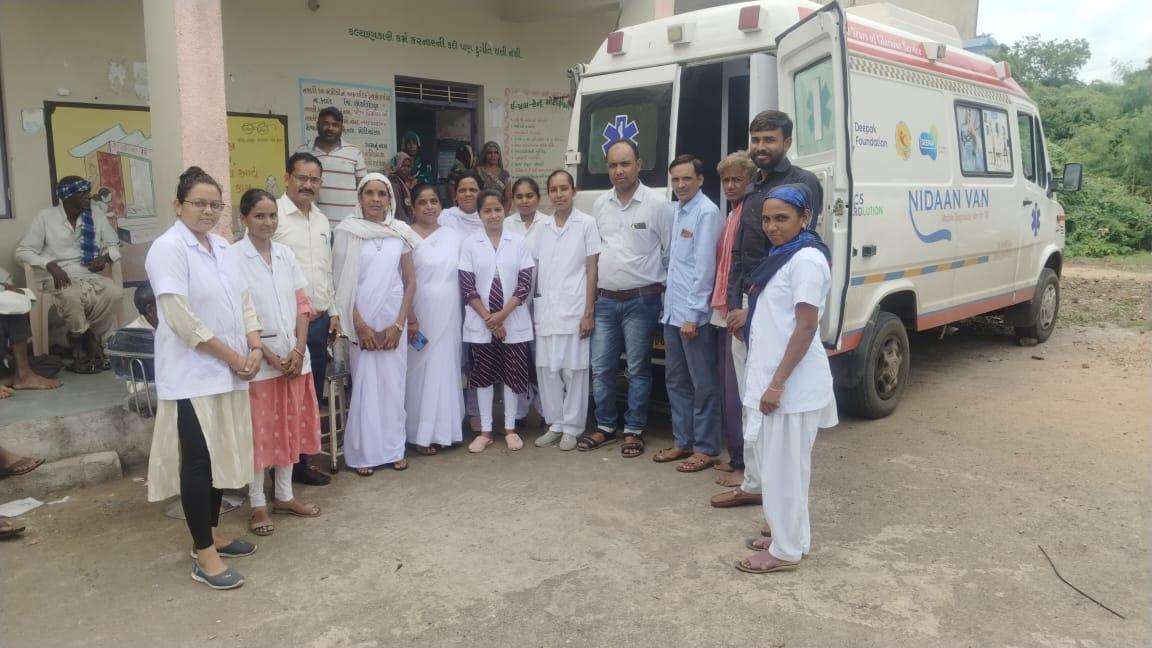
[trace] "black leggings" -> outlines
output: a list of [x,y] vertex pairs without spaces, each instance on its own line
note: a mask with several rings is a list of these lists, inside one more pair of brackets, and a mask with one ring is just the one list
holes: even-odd
[[197,550],[204,549],[214,544],[212,530],[218,523],[223,491],[213,487],[211,459],[201,427],[190,400],[182,399],[177,401],[177,428],[181,454],[180,475],[181,501],[187,524]]

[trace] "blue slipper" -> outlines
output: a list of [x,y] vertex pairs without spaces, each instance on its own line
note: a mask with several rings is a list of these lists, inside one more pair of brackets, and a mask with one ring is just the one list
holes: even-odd
[[229,568],[219,574],[212,576],[208,575],[202,570],[198,563],[195,563],[191,575],[193,580],[204,584],[213,589],[220,590],[226,590],[238,588],[244,584],[244,579],[242,575],[233,569]]
[[[217,553],[222,557],[230,558],[250,556],[255,553],[257,549],[257,545],[239,539],[235,539],[223,548],[217,548]],[[189,554],[194,560],[196,557],[196,550],[194,546]]]

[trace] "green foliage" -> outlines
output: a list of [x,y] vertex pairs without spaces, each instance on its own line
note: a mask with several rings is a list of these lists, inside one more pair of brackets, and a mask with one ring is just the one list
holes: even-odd
[[1091,57],[1089,42],[1085,39],[1061,40],[1046,41],[1034,34],[1003,48],[1000,53],[1001,58],[1009,62],[1014,77],[1019,81],[1054,86],[1060,86],[1078,83],[1076,76]]
[[1107,256],[1127,254],[1140,250],[1152,250],[1152,58],[1140,69],[1118,67],[1117,82],[1080,83],[1075,77],[1090,56],[1089,44],[1082,39],[1067,41],[1042,41],[1033,35],[1003,49],[1002,55],[1012,66],[1013,74],[1038,104],[1055,174],[1059,174],[1064,162],[1075,161],[1084,164],[1084,177],[1081,192],[1058,195],[1068,215],[1067,228],[1068,254],[1076,256]]

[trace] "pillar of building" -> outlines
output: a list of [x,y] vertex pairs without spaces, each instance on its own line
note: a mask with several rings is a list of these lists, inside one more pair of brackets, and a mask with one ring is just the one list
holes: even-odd
[[[179,175],[189,166],[199,166],[219,182],[223,189],[223,201],[229,203],[230,171],[227,126],[222,18],[220,0],[142,0],[149,81],[152,151],[153,188],[160,226],[167,227],[175,221],[175,211],[172,207]],[[231,214],[225,212],[215,231],[232,240]]]

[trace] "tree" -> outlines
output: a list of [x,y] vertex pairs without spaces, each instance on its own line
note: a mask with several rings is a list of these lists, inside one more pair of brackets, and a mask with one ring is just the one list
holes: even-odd
[[999,54],[1001,58],[1010,64],[1014,78],[1025,83],[1034,83],[1050,86],[1078,85],[1077,75],[1091,57],[1089,42],[1085,39],[1059,40],[1043,40],[1037,35],[1032,35],[1002,48]]

